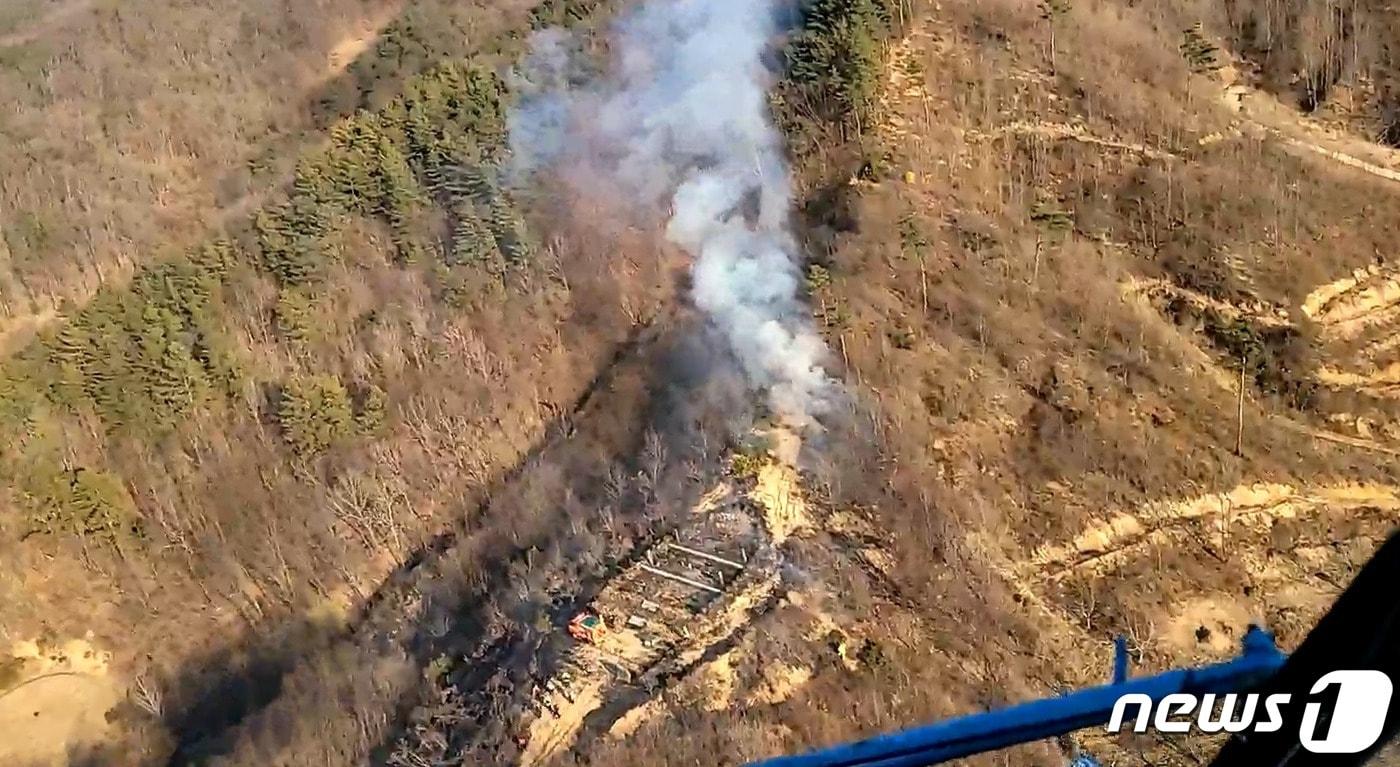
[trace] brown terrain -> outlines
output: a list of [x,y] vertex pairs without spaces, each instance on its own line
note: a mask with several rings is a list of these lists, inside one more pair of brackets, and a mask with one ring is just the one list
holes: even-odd
[[[475,129],[459,167],[492,163],[501,127],[461,106],[480,94],[445,68],[458,61],[499,73],[519,58],[527,29],[567,23],[605,57],[611,2],[401,3],[328,0],[232,4],[31,1],[0,11],[0,90],[14,105],[0,120],[11,151],[0,153],[0,440],[0,755],[4,765],[729,765],[1103,683],[1120,633],[1144,673],[1231,658],[1251,622],[1294,648],[1400,520],[1400,157],[1392,146],[1390,9],[1361,2],[1351,23],[1319,27],[1307,3],[960,0],[846,3],[867,43],[844,110],[818,85],[786,77],[771,98],[792,159],[808,302],[847,400],[816,438],[772,422],[704,342],[704,320],[686,301],[688,258],[664,243],[656,223],[622,218],[605,194],[582,203],[552,188],[511,192],[507,208],[534,233],[528,261],[515,264],[499,231],[500,263],[462,263],[471,205],[417,149],[415,128],[386,127],[371,153],[339,155],[360,118],[398,126],[408,92]],[[101,339],[107,323],[133,322],[145,350],[165,305],[152,300],[85,320],[81,310],[140,292],[142,270],[223,237],[236,254],[188,325],[237,347],[237,364],[157,430],[162,404],[113,405],[100,364],[69,362],[70,326]],[[297,209],[321,157],[374,164],[376,182],[417,189],[413,206],[337,207],[315,247],[329,259],[313,281],[277,262],[265,213]],[[966,761],[966,765],[1063,765],[1082,750],[1108,765],[1206,765],[1217,742],[1089,732]],[[596,612],[610,628],[597,644],[569,638],[570,618]],[[411,181],[390,181],[400,140]],[[29,478],[53,475],[66,495]]]

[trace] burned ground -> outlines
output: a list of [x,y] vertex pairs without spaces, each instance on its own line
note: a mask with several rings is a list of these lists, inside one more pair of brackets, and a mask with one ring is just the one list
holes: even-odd
[[[3,411],[34,467],[54,440],[60,459],[118,479],[147,533],[101,540],[29,528],[31,497],[13,490],[0,503],[5,563],[0,696],[61,661],[36,659],[79,638],[111,656],[90,679],[121,693],[105,746],[73,763],[270,764],[731,764],[1096,683],[1108,674],[1111,636],[1127,635],[1136,667],[1152,670],[1231,656],[1247,623],[1261,620],[1293,647],[1399,518],[1395,233],[1400,227],[1400,195],[1389,151],[1351,123],[1297,110],[1270,63],[1258,77],[1245,65],[1257,36],[1209,3],[1090,2],[1048,15],[1012,0],[812,4],[811,32],[839,12],[864,35],[854,71],[784,79],[772,100],[793,156],[809,301],[849,400],[793,467],[750,428],[753,412],[685,300],[684,260],[651,231],[609,223],[608,209],[533,191],[489,212],[471,173],[411,165],[430,201],[403,220],[377,208],[330,237],[335,258],[324,282],[292,285],[267,269],[258,228],[230,232],[247,254],[219,293],[219,331],[253,351],[245,386],[206,400],[163,439],[112,429],[99,404],[56,400],[27,421]],[[338,57],[364,52],[302,102],[301,127],[332,131],[357,107],[392,121],[405,77],[458,56],[424,9],[386,21],[370,6]],[[381,430],[347,431],[315,455],[298,455],[270,393],[329,370],[345,383],[348,418],[363,420],[371,382],[387,399]],[[1201,764],[1210,743],[1113,742],[1092,733],[1010,754],[1015,763],[1057,765],[1081,747],[1114,764]],[[603,4],[553,2],[465,26],[490,68],[520,52],[494,25],[595,24]],[[650,615],[609,658],[575,645],[563,627],[587,608],[617,623]],[[63,359],[0,378],[7,405],[20,385],[63,390]],[[463,266],[479,226],[503,225],[501,261]],[[1195,27],[1218,47],[1216,67],[1183,58],[1182,32]],[[667,547],[675,543],[746,564],[734,580]],[[507,264],[516,229],[515,214],[539,239],[528,265]],[[13,365],[65,350],[64,317]],[[719,595],[652,580],[643,564],[717,586]],[[809,37],[782,60],[822,55],[821,37]]]

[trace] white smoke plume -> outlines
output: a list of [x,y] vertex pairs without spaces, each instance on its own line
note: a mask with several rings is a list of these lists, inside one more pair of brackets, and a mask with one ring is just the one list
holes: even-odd
[[558,29],[539,33],[519,78],[525,96],[508,121],[516,170],[535,171],[586,154],[589,172],[607,177],[586,180],[622,193],[641,210],[670,211],[665,236],[693,256],[693,299],[731,349],[750,385],[766,394],[772,413],[789,426],[806,430],[832,403],[838,388],[821,367],[828,353],[801,301],[801,260],[790,227],[791,190],[782,137],[771,122],[767,94],[774,77],[764,60],[776,35],[785,0],[646,0],[616,23],[609,41],[614,60],[604,74],[581,76],[573,54],[576,41]]

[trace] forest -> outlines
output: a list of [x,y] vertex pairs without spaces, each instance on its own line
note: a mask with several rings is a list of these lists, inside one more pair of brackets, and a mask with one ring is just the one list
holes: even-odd
[[[609,0],[479,3],[330,0],[236,3],[34,3],[0,17],[0,91],[15,105],[0,121],[0,260],[0,695],[23,686],[74,640],[106,659],[91,679],[96,738],[73,738],[48,765],[535,764],[521,733],[541,684],[570,657],[564,622],[679,531],[712,486],[755,488],[778,458],[756,434],[771,423],[693,300],[692,256],[666,240],[661,213],[553,178],[513,174],[508,120],[526,85],[517,69],[539,31],[567,29],[590,67],[608,67],[614,22],[630,5]],[[1380,1],[804,0],[773,42],[768,106],[791,165],[802,297],[829,350],[827,371],[849,395],[804,452],[798,474],[812,519],[781,544],[781,590],[752,611],[720,655],[629,690],[644,716],[626,738],[612,734],[633,710],[611,700],[544,764],[729,764],[1079,686],[1101,677],[1113,633],[1130,636],[1136,665],[1164,667],[1227,657],[1247,621],[1260,618],[1294,644],[1400,514],[1391,283],[1400,198],[1365,166],[1397,168],[1396,11]],[[1122,743],[1091,737],[1035,745],[1007,757],[1025,764],[1063,764],[1080,749],[1173,765],[1202,764],[1212,744]],[[1324,153],[1360,158],[1340,169]]]

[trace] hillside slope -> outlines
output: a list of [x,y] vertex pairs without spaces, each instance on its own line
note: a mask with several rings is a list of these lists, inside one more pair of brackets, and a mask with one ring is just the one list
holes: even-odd
[[[512,38],[491,32],[582,18],[588,6],[552,4],[539,8],[455,6],[434,17],[403,17],[347,71],[351,115],[332,119],[325,135],[285,161],[290,181],[185,251],[173,240],[171,252],[114,281],[0,362],[2,457],[0,616],[6,709],[25,706],[31,680],[67,665],[72,641],[103,658],[91,707],[44,708],[39,719],[111,715],[107,743],[73,743],[75,759],[94,746],[97,762],[161,761],[219,749],[225,732],[269,703],[303,654],[354,632],[374,604],[402,597],[404,576],[467,530],[505,536],[543,510],[526,501],[514,515],[482,515],[479,509],[515,468],[570,429],[575,409],[608,380],[602,373],[637,342],[673,288],[667,262],[653,258],[645,235],[595,227],[585,218],[520,199],[498,184],[504,90],[498,65]],[[475,57],[436,48],[438,34],[478,49]],[[483,35],[468,45],[454,18]],[[109,713],[105,690],[124,702]]]
[[496,4],[488,8],[436,2],[407,5],[393,0],[305,0],[294,2],[209,3],[17,0],[0,12],[0,96],[7,105],[0,126],[8,150],[0,161],[0,227],[0,353],[11,351],[65,311],[65,301],[82,305],[101,285],[122,285],[137,268],[199,242],[210,228],[231,223],[255,209],[263,195],[287,181],[291,163],[304,146],[322,140],[316,131],[375,95],[376,79],[389,86],[445,55],[457,55],[501,28],[522,4]]
[[[193,203],[186,236],[150,231],[161,248],[103,284],[62,276],[63,257],[9,263],[32,320],[0,365],[0,721],[39,719],[15,758],[42,764],[726,765],[1100,682],[1109,671],[1112,635],[1128,635],[1135,667],[1153,670],[1232,656],[1248,622],[1263,621],[1291,648],[1400,518],[1397,268],[1392,254],[1400,207],[1389,151],[1349,124],[1322,124],[1241,71],[1247,58],[1235,17],[1206,2],[1076,1],[1048,14],[1021,0],[813,0],[769,60],[781,72],[768,101],[792,162],[802,294],[844,395],[816,432],[775,419],[715,341],[714,317],[693,306],[693,259],[665,237],[664,216],[591,176],[514,178],[510,118],[531,83],[517,74],[533,29],[566,26],[585,73],[606,72],[618,50],[613,3],[552,0],[539,4],[281,4],[246,18],[339,18],[308,48],[230,54],[254,62],[242,92],[296,95],[208,134],[212,164],[168,180],[199,200],[222,169],[265,158],[228,205]],[[1093,732],[968,762],[1058,766],[1083,749],[1111,764],[1204,764],[1211,742],[1105,738]],[[61,40],[92,14],[147,18],[121,4],[32,4],[21,23],[0,15],[1,45],[19,51]],[[599,610],[617,630],[608,644],[581,649],[564,628],[582,610]],[[84,237],[113,216],[92,203],[55,216]],[[212,99],[208,80],[172,91]],[[74,154],[74,173],[105,167]],[[133,222],[153,209],[134,197]]]
[[[872,449],[860,467],[846,445],[835,478],[824,474],[832,508],[790,544],[803,568],[782,608],[759,619],[735,649],[666,691],[627,739],[601,737],[559,764],[731,763],[1101,682],[1109,668],[1113,634],[1129,636],[1135,667],[1152,670],[1228,658],[1250,621],[1266,624],[1291,648],[1399,520],[1395,402],[1387,374],[1395,352],[1390,274],[1400,186],[1383,171],[1385,149],[1285,108],[1267,117],[1240,107],[1222,50],[1214,63],[1184,60],[1182,31],[1201,21],[1216,46],[1228,44],[1229,22],[1194,4],[1079,3],[1047,21],[1032,4],[980,1],[919,6],[882,52],[883,88],[865,123],[798,142],[807,191],[814,308],[842,362]],[[1138,738],[1115,742],[1090,734],[973,760],[969,764],[1064,764],[1081,747],[1109,764],[1202,764],[1213,744]],[[716,684],[736,692],[724,706],[707,703]]]

